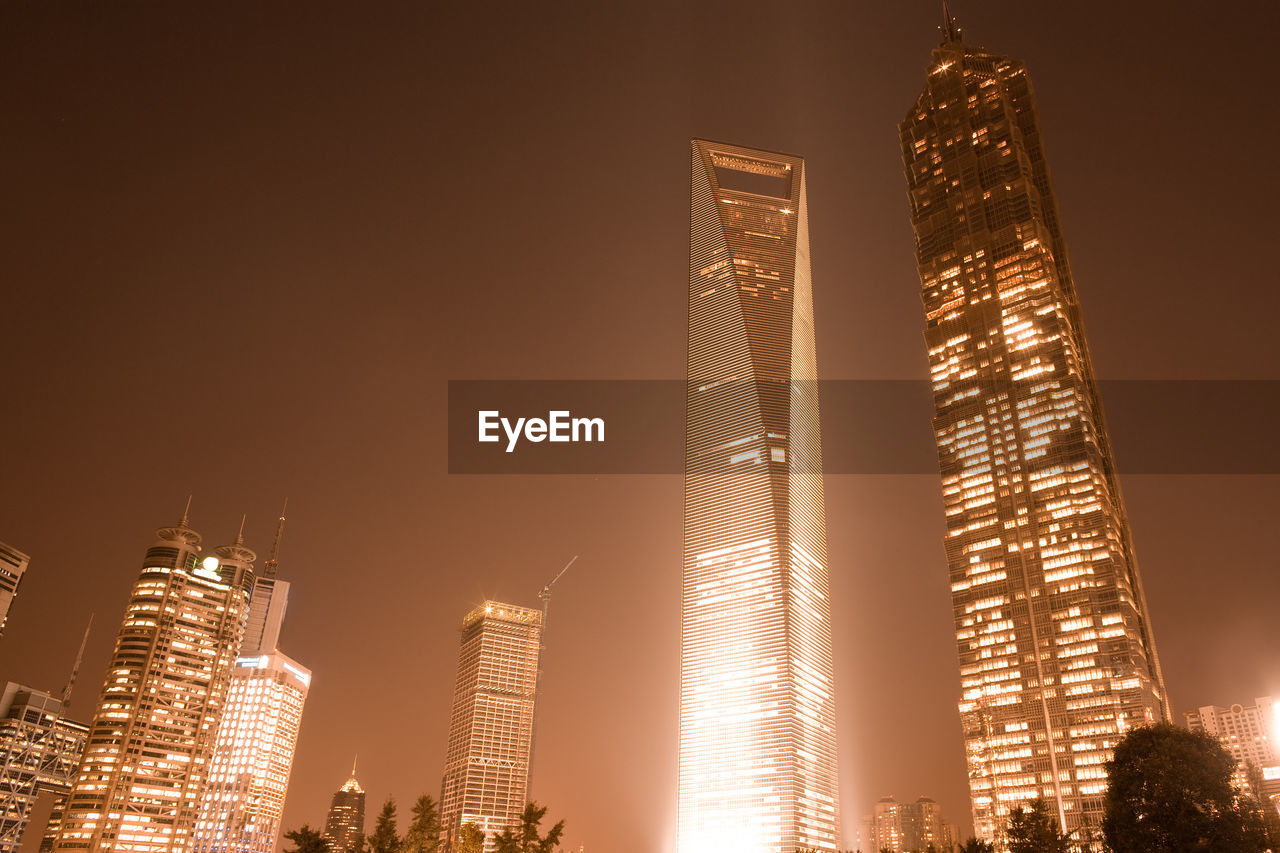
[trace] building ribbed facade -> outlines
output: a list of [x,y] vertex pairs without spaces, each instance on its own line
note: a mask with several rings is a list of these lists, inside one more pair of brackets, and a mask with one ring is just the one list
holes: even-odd
[[837,775],[830,612],[804,160],[798,157],[694,139],[692,149],[684,551],[682,593],[677,845],[679,853],[782,853],[803,848],[835,851],[839,846]]
[[465,824],[473,824],[486,834],[486,849],[492,849],[493,837],[519,819],[527,799],[543,612],[488,600],[468,613],[463,620],[460,653],[440,801],[441,822],[447,837],[452,841]]
[[0,541],[0,636],[3,635],[9,612],[29,563],[28,555]]
[[944,43],[934,51],[925,86],[900,128],[926,322],[925,336],[935,404],[934,428],[942,478],[948,561],[962,684],[961,713],[976,833],[1003,849],[1008,812],[1039,795],[1049,800],[1066,829],[1080,838],[1100,824],[1106,762],[1117,740],[1132,727],[1170,718],[1146,604],[1052,188],[1032,91],[1024,62],[965,44],[953,20],[946,20]]
[[[88,728],[85,724],[66,718],[63,698],[9,681],[0,695],[0,853],[15,853],[21,846],[37,802],[43,795],[53,801],[55,812],[60,812],[83,754]],[[31,831],[42,831],[44,827],[33,827]]]
[[158,529],[158,541],[148,550],[139,579],[134,585],[97,707],[54,850],[129,851],[133,853],[182,853],[190,849],[200,796],[205,785],[233,669],[244,630],[256,556],[237,536],[236,544],[215,549],[216,556],[200,558],[200,535],[189,528],[185,516],[177,526]]

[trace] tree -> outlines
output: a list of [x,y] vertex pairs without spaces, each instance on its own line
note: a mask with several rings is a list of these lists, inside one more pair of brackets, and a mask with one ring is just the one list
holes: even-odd
[[440,845],[441,826],[437,806],[433,798],[427,794],[422,794],[415,803],[412,810],[412,819],[399,849],[403,853],[435,853]]
[[1245,772],[1251,794],[1247,806],[1254,814],[1252,822],[1261,824],[1269,848],[1275,851],[1280,851],[1280,817],[1275,804],[1265,795],[1265,781],[1261,768],[1254,762],[1250,762],[1246,765]]
[[485,838],[484,832],[474,823],[467,823],[462,826],[453,847],[455,853],[483,853]]
[[304,824],[300,829],[285,832],[284,837],[294,844],[293,849],[285,851],[285,853],[327,853],[328,845],[319,832],[310,828],[309,825]]
[[388,797],[376,821],[374,833],[367,838],[368,847],[371,853],[396,853],[400,843],[400,839],[397,833],[396,808],[393,798]]
[[959,846],[959,853],[994,853],[994,846],[992,843],[980,840],[975,837],[971,837]]
[[1104,798],[1103,832],[1107,845],[1116,853],[1261,853],[1265,848],[1264,840],[1237,799],[1231,783],[1235,761],[1216,739],[1204,732],[1191,732],[1168,723],[1133,729],[1116,745],[1113,759],[1105,765],[1110,783]]
[[552,853],[563,834],[564,821],[557,822],[544,836],[539,836],[539,825],[547,810],[545,806],[541,807],[531,801],[525,807],[518,826],[505,829],[496,839],[496,853]]
[[1008,829],[1009,847],[1010,853],[1069,853],[1069,839],[1061,832],[1057,819],[1053,815],[1047,802],[1043,797],[1038,797],[1025,808],[1019,805],[1011,812]]

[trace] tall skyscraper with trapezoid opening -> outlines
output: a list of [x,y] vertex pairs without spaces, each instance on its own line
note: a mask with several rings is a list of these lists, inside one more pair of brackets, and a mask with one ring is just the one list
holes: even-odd
[[679,738],[678,853],[787,853],[803,848],[831,851],[839,848],[837,774],[830,608],[810,265],[805,163],[801,157],[694,139],[690,225],[688,376]]
[[946,523],[945,539],[962,684],[961,713],[976,833],[1003,850],[1009,810],[1042,795],[1068,830],[1080,838],[1100,825],[1107,758],[1128,728],[1170,718],[1146,604],[1045,156],[1032,88],[1023,62],[969,45],[944,8],[944,42],[935,50],[923,90],[900,127],[924,309]]

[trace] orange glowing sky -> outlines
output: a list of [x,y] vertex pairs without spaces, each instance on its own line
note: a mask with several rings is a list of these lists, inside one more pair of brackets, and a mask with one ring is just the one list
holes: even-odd
[[[826,378],[926,378],[922,314],[895,126],[917,95],[937,33],[936,4],[697,3],[127,5],[7,4],[0,12],[1,211],[0,538],[33,556],[0,650],[0,678],[60,687],[91,611],[97,614],[73,710],[91,710],[123,606],[155,527],[176,521],[190,492],[192,525],[211,547],[229,541],[245,511],[247,542],[265,556],[282,498],[290,498],[280,576],[294,583],[282,650],[314,670],[284,825],[318,824],[357,752],[371,815],[389,794],[406,810],[420,792],[439,793],[461,616],[486,596],[534,606],[539,588],[575,553],[582,557],[557,588],[548,633],[536,790],[574,849],[634,853],[671,850],[674,827],[681,491],[679,476],[448,476],[444,454],[446,380],[465,378],[683,378],[685,354],[689,137],[802,153],[807,159],[819,372]],[[1278,113],[1270,107],[1276,4],[1233,2],[1196,15],[1098,2],[1051,4],[973,1],[954,7],[971,40],[1029,61],[1096,366],[1103,378],[1280,378],[1274,326]],[[877,797],[932,795],[967,833],[968,804],[956,703],[958,685],[936,476],[834,476],[827,485],[845,838]],[[1128,476],[1124,484],[1165,676],[1176,711],[1280,692],[1280,637],[1272,628],[1280,584],[1272,535],[1280,477]]]

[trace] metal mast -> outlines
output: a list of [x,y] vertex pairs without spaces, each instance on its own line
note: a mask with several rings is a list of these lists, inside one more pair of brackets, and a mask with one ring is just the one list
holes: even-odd
[[531,731],[529,769],[526,782],[526,801],[532,801],[532,787],[536,738],[540,705],[541,686],[543,675],[543,665],[547,625],[552,587],[578,559],[577,554],[540,590],[539,597],[543,603],[542,612],[542,621],[539,636],[538,666],[535,681],[534,707]]

